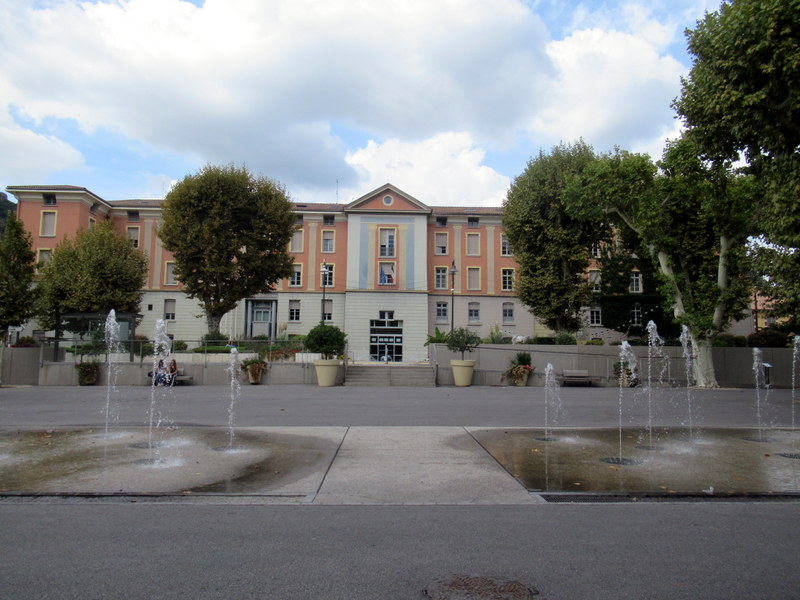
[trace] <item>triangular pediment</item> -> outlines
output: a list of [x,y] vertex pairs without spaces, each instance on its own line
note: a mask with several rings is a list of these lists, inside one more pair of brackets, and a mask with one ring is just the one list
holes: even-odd
[[356,199],[345,207],[345,212],[384,212],[407,213],[430,213],[431,209],[420,201],[396,187],[388,183]]

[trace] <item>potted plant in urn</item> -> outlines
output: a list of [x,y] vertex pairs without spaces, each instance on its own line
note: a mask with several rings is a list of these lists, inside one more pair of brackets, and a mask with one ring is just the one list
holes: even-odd
[[515,357],[511,359],[508,369],[504,373],[504,377],[512,381],[518,386],[523,387],[527,385],[529,376],[533,373],[534,369],[531,364],[531,355],[527,352],[518,352]]
[[269,369],[267,364],[260,356],[258,357],[244,360],[241,365],[247,374],[248,380],[250,384],[260,384],[263,374]]
[[84,362],[76,363],[75,367],[78,373],[78,379],[79,385],[95,385],[99,377],[100,367],[100,363],[96,361],[86,361]]
[[305,339],[305,347],[308,352],[320,353],[322,358],[314,361],[318,385],[324,387],[335,386],[339,363],[339,356],[343,354],[346,342],[346,334],[336,326],[321,323],[309,331]]
[[454,384],[461,387],[471,385],[474,370],[475,360],[465,360],[464,357],[465,352],[471,352],[479,345],[481,341],[479,336],[467,328],[461,327],[453,330],[447,335],[446,344],[448,348],[451,352],[461,352],[461,359],[451,359],[450,363],[453,372]]

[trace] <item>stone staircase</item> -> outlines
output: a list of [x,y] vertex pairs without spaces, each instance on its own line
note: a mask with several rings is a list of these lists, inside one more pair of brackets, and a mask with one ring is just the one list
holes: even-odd
[[388,365],[378,364],[372,365],[350,364],[347,368],[344,386],[351,386],[379,387],[390,386],[435,387],[434,372],[432,367],[428,365],[408,365],[392,364]]

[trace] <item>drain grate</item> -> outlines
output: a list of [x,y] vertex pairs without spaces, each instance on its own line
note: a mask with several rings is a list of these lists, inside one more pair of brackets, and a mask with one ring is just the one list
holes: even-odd
[[785,502],[797,502],[800,498],[800,493],[783,493],[779,494],[759,493],[725,494],[691,493],[654,493],[537,493],[541,498],[549,503],[626,503],[649,502],[706,502],[713,501],[736,502],[754,501]]
[[448,582],[438,582],[423,590],[423,598],[433,600],[528,600],[540,595],[538,590],[517,580],[508,580],[490,576],[458,575]]

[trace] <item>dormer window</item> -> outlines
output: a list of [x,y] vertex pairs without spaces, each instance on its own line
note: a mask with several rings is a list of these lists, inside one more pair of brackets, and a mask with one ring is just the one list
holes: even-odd
[[127,211],[127,218],[129,222],[139,222],[140,218],[139,211],[136,211],[131,210]]
[[477,217],[468,217],[468,221],[467,219],[469,229],[470,228],[478,228],[479,226],[479,218]]
[[447,217],[445,216],[437,216],[436,219],[436,226],[439,227],[446,227],[447,225]]
[[57,204],[56,195],[55,193],[42,193],[43,201],[44,206],[53,206]]

